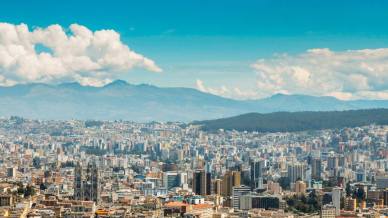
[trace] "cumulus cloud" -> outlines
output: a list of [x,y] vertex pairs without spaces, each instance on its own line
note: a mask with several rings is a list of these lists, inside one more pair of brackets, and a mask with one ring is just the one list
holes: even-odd
[[[151,60],[133,51],[121,41],[120,34],[112,30],[104,30],[92,31],[86,27],[78,24],[72,24],[67,31],[61,25],[52,25],[45,28],[35,28],[31,31],[26,24],[15,25],[7,23],[0,23],[0,84],[5,85],[11,85],[16,83],[35,82],[51,82],[76,81],[90,85],[101,85],[112,80],[134,68],[142,68],[154,72],[161,72],[161,69]],[[39,51],[38,46],[40,46],[46,49]]]
[[268,96],[277,93],[321,95],[333,96],[342,99],[350,99],[365,98],[384,99],[388,99],[388,48],[376,49],[352,50],[337,52],[325,48],[323,49],[311,49],[301,54],[295,55],[281,54],[268,59],[260,59],[251,65],[257,73],[257,87],[262,96]]
[[244,91],[237,87],[235,87],[231,88],[224,85],[223,85],[218,88],[207,87],[202,80],[198,79],[196,81],[196,85],[197,89],[203,92],[209,93],[229,98],[240,99],[253,99],[258,98],[258,92],[254,91]]
[[228,88],[226,86],[222,86],[219,88],[213,88],[207,87],[205,86],[203,81],[198,79],[197,78],[196,83],[197,89],[203,92],[212,93],[210,94],[219,95],[224,95],[229,92]]

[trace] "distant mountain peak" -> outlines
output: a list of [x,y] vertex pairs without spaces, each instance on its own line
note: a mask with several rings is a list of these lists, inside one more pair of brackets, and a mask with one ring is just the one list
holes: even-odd
[[129,85],[129,83],[123,80],[116,80],[112,81],[112,82],[105,85],[104,87],[120,86],[125,86]]
[[77,88],[82,86],[84,86],[77,82],[68,82],[66,83],[62,83],[57,86],[61,87],[72,88]]
[[272,98],[279,98],[287,96],[291,96],[288,94],[281,93],[277,93],[269,97]]

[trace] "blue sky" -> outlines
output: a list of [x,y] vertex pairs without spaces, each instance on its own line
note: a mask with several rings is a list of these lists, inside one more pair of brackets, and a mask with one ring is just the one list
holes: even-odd
[[[0,10],[0,22],[15,24],[25,23],[30,27],[46,27],[53,24],[58,24],[65,27],[75,23],[85,26],[91,30],[112,29],[119,33],[123,42],[135,51],[153,60],[164,71],[160,73],[151,73],[141,69],[133,69],[119,77],[133,83],[148,83],[160,86],[181,86],[199,88],[196,80],[200,80],[205,84],[204,91],[234,97],[233,91],[222,93],[222,87],[229,89],[237,88],[241,91],[253,92],[252,97],[261,97],[283,91],[287,93],[325,95],[337,91],[348,95],[355,87],[347,88],[340,85],[328,89],[326,93],[310,93],[307,88],[277,87],[261,92],[269,84],[258,86],[256,81],[265,78],[257,74],[260,69],[251,67],[259,58],[274,61],[274,55],[286,53],[290,56],[304,54],[308,49],[327,48],[334,52],[341,52],[352,50],[386,48],[388,43],[388,1],[360,1],[356,0],[332,1],[317,1],[311,0],[289,1],[230,1],[226,0],[188,1],[177,0],[161,1],[95,1],[77,1],[69,0],[60,2],[47,0],[31,1],[3,1]],[[381,92],[386,88],[364,88],[355,90]],[[298,62],[298,66],[306,64]],[[374,82],[368,81],[369,86]]]

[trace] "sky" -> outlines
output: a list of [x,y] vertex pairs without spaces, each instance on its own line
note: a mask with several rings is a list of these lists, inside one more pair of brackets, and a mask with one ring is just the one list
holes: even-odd
[[82,84],[100,86],[116,79],[122,79],[135,84],[145,83],[165,87],[191,87],[206,92],[237,99],[256,99],[270,96],[277,93],[323,96],[332,96],[342,99],[388,99],[388,1],[332,0],[319,1],[311,0],[267,0],[238,1],[218,0],[120,1],[116,0],[104,1],[73,1],[2,1],[0,9],[0,85],[35,82],[56,83],[77,81]]

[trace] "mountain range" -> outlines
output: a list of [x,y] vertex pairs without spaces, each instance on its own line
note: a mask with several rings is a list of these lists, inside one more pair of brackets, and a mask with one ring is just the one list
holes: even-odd
[[0,87],[0,116],[7,117],[12,115],[38,119],[57,119],[106,120],[127,120],[143,122],[150,121],[180,121],[187,122],[195,120],[201,120],[223,118],[251,112],[266,113],[285,111],[291,112],[302,111],[335,111],[378,108],[388,108],[388,100],[364,100],[344,101],[331,97],[319,97],[303,95],[291,95],[277,94],[267,98],[255,100],[237,100],[225,98],[196,90],[191,88],[164,88],[146,84],[134,85],[121,80],[117,80],[102,87],[83,86],[78,83],[66,83],[55,85],[51,85],[39,83],[23,84],[7,87]]

